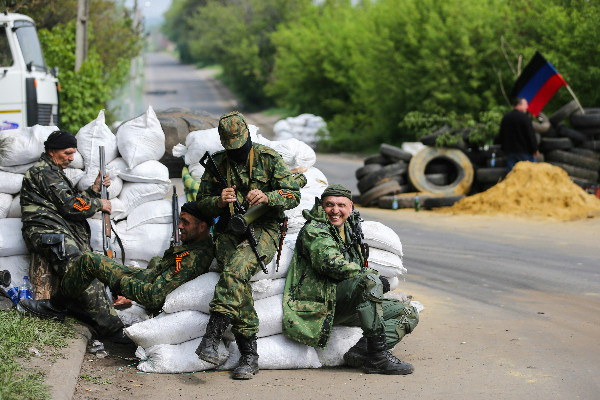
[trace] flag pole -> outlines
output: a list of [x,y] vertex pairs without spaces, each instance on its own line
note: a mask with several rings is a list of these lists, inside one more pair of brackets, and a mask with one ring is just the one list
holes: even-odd
[[578,99],[575,95],[573,91],[572,90],[569,85],[565,85],[567,89],[572,96],[582,113],[583,114],[585,114],[585,112]]

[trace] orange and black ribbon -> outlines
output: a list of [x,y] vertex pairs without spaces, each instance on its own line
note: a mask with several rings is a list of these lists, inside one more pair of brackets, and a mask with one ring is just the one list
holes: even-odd
[[181,262],[183,258],[184,257],[189,255],[190,254],[189,251],[185,251],[187,252],[181,253],[176,255],[175,260],[176,258],[176,266],[174,275],[180,272],[181,268]]
[[292,197],[293,199],[293,194],[289,192],[282,190],[281,188],[278,192],[278,194],[285,198],[291,199]]
[[78,199],[79,203],[75,202],[73,206],[76,210],[80,211],[84,211],[90,209],[90,204],[87,204],[84,199],[77,197],[76,198],[77,201]]

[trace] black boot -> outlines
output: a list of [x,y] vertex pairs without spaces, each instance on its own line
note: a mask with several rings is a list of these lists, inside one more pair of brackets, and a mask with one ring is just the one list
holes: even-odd
[[67,306],[66,308],[67,299],[59,292],[51,297],[51,299],[38,300],[28,299],[21,299],[18,304],[27,312],[41,318],[50,319],[54,319],[63,322],[67,313]]
[[257,343],[256,335],[253,335],[249,338],[239,335],[235,335],[237,345],[241,355],[238,367],[233,372],[233,379],[237,379],[246,380],[250,379],[259,372],[258,362]]
[[367,340],[365,337],[361,337],[361,339],[351,348],[345,353],[343,357],[346,365],[352,367],[362,367],[365,363],[367,359]]
[[195,352],[204,361],[217,365],[221,364],[226,360],[221,360],[218,353],[218,349],[222,336],[224,332],[230,324],[230,319],[222,314],[214,312],[211,312],[205,335],[204,335],[202,340]]
[[414,368],[411,364],[402,362],[394,356],[386,348],[386,337],[384,333],[377,336],[367,338],[367,359],[364,365],[365,372],[369,374],[403,375],[410,374],[414,371]]

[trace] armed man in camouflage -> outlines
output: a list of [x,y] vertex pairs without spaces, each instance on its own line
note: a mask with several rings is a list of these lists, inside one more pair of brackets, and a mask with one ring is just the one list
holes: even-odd
[[218,128],[221,142],[225,150],[214,154],[214,160],[222,175],[227,177],[228,188],[222,190],[207,170],[202,177],[198,194],[198,204],[212,216],[219,218],[214,230],[217,262],[222,271],[210,306],[210,317],[206,332],[196,352],[202,360],[216,364],[220,364],[217,349],[223,333],[230,323],[241,355],[239,365],[233,372],[233,379],[251,379],[258,371],[258,358],[256,337],[259,321],[255,310],[249,279],[261,269],[257,259],[244,235],[237,235],[227,229],[229,218],[234,213],[232,203],[237,199],[246,208],[262,204],[268,207],[268,211],[253,222],[259,254],[266,256],[265,265],[270,262],[277,250],[281,222],[284,218],[284,210],[293,208],[299,204],[300,196],[299,186],[279,154],[270,148],[252,142],[247,124],[242,114],[235,111],[220,117]]
[[327,346],[333,325],[360,326],[363,330],[363,338],[343,356],[347,364],[354,367],[363,367],[367,373],[398,375],[413,373],[413,366],[397,359],[387,350],[394,347],[404,335],[411,332],[418,323],[418,315],[413,306],[405,306],[400,300],[383,299],[383,294],[389,290],[389,282],[375,271],[366,267],[364,257],[353,237],[354,233],[348,218],[354,218],[351,192],[340,184],[327,186],[320,199],[311,210],[304,210],[303,215],[307,222],[298,234],[295,250],[286,279],[283,302],[283,333],[289,338],[314,347],[323,348]]
[[[25,174],[20,195],[20,201],[22,212],[22,235],[30,252],[42,255],[50,264],[55,274],[61,279],[66,272],[71,263],[84,253],[91,250],[90,243],[90,229],[87,219],[99,211],[111,212],[111,202],[100,198],[101,177],[107,187],[111,184],[108,175],[102,178],[99,174],[94,184],[85,191],[79,191],[62,171],[73,161],[77,148],[77,140],[70,132],[59,130],[50,134],[45,143],[45,151],[40,158]],[[117,341],[128,341],[122,330],[123,325],[107,296],[103,284],[94,280],[77,299],[69,303],[69,311],[79,319],[89,324],[101,338],[107,337]]]
[[167,295],[181,285],[207,272],[214,257],[213,243],[209,233],[213,220],[199,209],[196,202],[189,202],[182,206],[179,225],[183,245],[169,248],[164,253],[163,257],[153,257],[146,269],[125,266],[104,255],[87,251],[72,264],[62,279],[59,292],[49,300],[37,300],[23,299],[20,303],[25,310],[41,317],[63,320],[66,312],[66,305],[70,299],[75,298],[96,278],[108,286],[114,294],[120,294],[141,304],[151,313],[159,313]]

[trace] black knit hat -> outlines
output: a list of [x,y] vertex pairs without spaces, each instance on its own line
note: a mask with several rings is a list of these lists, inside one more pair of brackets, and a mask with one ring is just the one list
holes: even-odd
[[184,204],[181,208],[181,212],[185,212],[189,214],[206,223],[209,227],[213,225],[214,219],[201,210],[196,201],[192,201]]
[[53,132],[52,132],[44,143],[45,150],[54,149],[58,149],[60,150],[70,148],[77,148],[77,141],[74,135],[67,131],[63,130],[58,130]]

